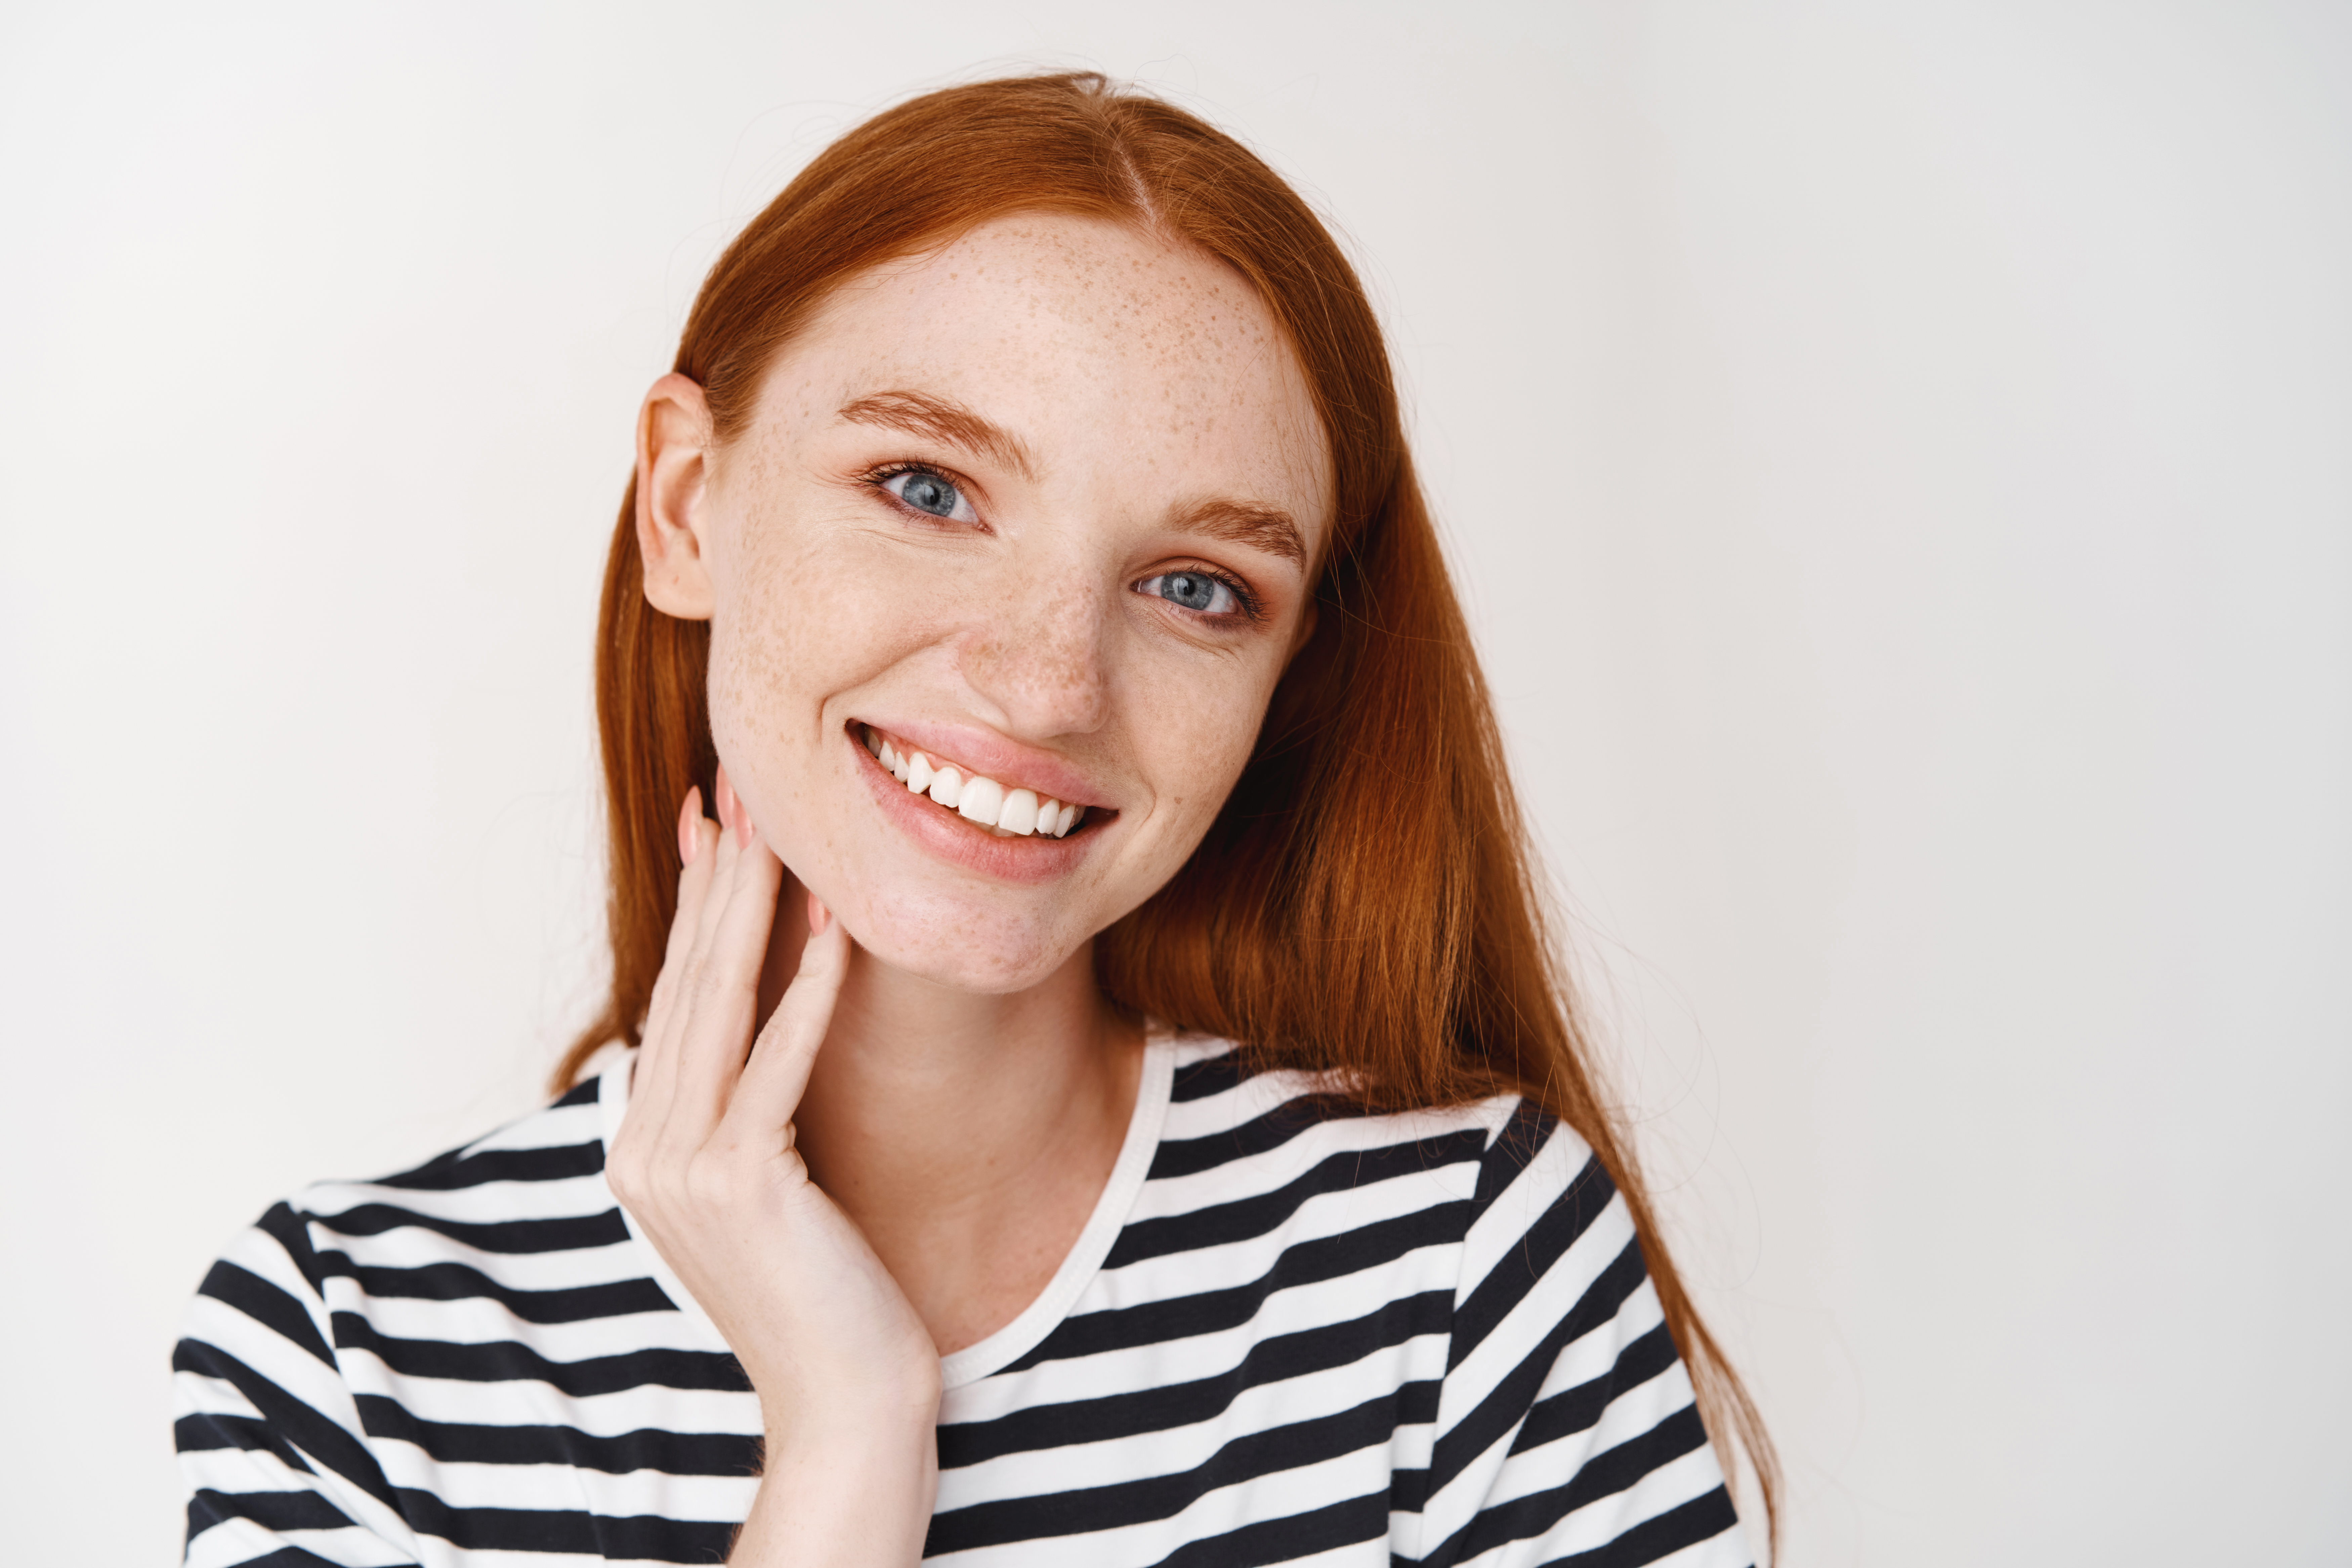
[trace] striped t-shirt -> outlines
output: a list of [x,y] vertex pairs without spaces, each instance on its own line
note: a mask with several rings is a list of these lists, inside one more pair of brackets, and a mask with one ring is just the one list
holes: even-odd
[[[1155,1035],[1121,1154],[1087,1227],[1042,1296],[1001,1331],[943,1359],[938,1489],[925,1560],[971,1568],[1118,1568],[1130,1564],[1747,1564],[1750,1560],[1620,1196],[1575,1134],[1508,1097],[1444,1111],[1370,1116],[1333,1108],[1303,1074],[1246,1072],[1223,1041]],[[525,1565],[720,1562],[757,1487],[759,1406],[724,1341],[614,1201],[602,1170],[628,1092],[627,1059],[539,1112],[401,1176],[314,1186],[238,1237],[191,1304],[174,1361],[190,1564]]]

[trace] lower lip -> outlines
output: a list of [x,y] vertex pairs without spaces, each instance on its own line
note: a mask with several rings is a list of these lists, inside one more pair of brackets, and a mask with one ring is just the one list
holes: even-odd
[[854,752],[861,775],[886,814],[931,853],[959,867],[1006,882],[1036,885],[1068,873],[1087,854],[1093,837],[1084,824],[1064,838],[1037,835],[1000,837],[909,790],[890,773],[849,730],[843,736]]

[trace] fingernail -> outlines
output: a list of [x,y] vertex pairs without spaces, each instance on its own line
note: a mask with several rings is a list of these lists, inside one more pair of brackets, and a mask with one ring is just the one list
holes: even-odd
[[811,936],[821,934],[825,929],[830,921],[830,911],[813,893],[808,896],[808,924]]
[[698,828],[701,818],[699,787],[692,786],[682,805],[677,827],[682,867],[691,865],[700,848]]

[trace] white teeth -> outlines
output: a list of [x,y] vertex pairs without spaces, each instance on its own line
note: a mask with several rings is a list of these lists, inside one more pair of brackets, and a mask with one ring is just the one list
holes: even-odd
[[1005,795],[995,825],[1001,829],[1016,836],[1031,834],[1038,826],[1039,815],[1037,796],[1026,788],[1017,788]]
[[900,751],[871,726],[864,728],[863,742],[871,754],[912,793],[921,795],[1003,837],[1031,835],[1066,837],[1084,817],[1086,808],[1039,795],[1024,786],[1007,790],[997,782],[982,775],[964,776],[953,764],[936,764],[920,752]]
[[996,826],[1005,793],[996,782],[984,776],[975,775],[963,784],[956,805],[961,816],[984,826]]

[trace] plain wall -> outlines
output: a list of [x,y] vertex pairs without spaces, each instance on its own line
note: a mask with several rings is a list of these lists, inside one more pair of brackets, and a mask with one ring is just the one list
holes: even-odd
[[8,7],[0,19],[0,710],[5,818],[5,1421],[0,1558],[113,1565],[170,1561],[180,1528],[164,1373],[178,1310],[228,1234],[310,1179],[397,1169],[521,1111],[590,1003],[599,921],[587,645],[635,410],[717,248],[831,134],[909,91],[1003,66],[1087,64],[1157,85],[1246,137],[1334,216],[1380,299],[1531,810],[1578,922],[1579,957],[1691,1267],[1783,1445],[1794,1564],[2342,1563],[2352,1558],[2347,1106],[2352,1106],[2352,8],[2271,3],[1317,5],[901,0],[845,5]]

